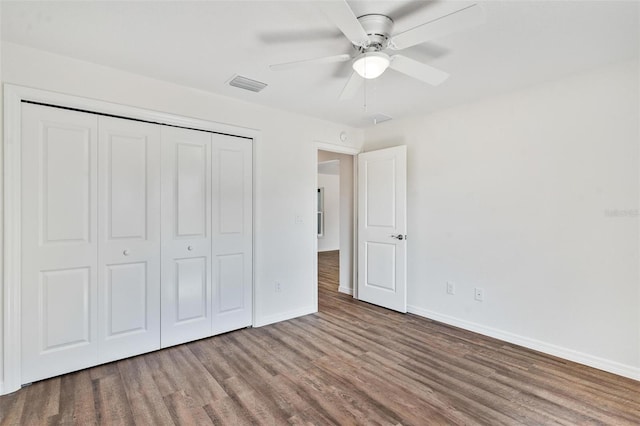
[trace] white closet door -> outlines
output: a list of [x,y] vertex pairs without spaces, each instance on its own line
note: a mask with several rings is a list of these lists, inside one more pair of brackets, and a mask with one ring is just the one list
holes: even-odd
[[205,132],[176,128],[162,127],[162,167],[163,171],[162,196],[162,348],[201,338],[211,335],[211,158],[211,134]]
[[97,117],[92,115],[49,107],[22,104],[21,174],[22,186],[22,224],[21,314],[22,323],[21,372],[22,384],[95,365],[98,357],[97,321]]
[[213,256],[212,260],[213,278],[213,333],[217,334],[252,325],[252,146],[252,141],[244,138],[214,134],[213,139],[212,172],[212,222]]
[[106,362],[160,348],[160,126],[129,120],[105,117],[99,117],[99,124],[99,286],[100,290],[99,299],[100,308],[99,329],[99,362]]

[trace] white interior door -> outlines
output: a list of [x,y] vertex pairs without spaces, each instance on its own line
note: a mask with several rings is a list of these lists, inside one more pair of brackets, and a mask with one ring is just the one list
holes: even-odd
[[99,362],[106,362],[160,348],[160,126],[136,121],[99,116],[99,263]]
[[21,318],[22,323],[21,368],[21,382],[26,383],[97,364],[98,351],[97,324],[97,247],[97,117],[88,114],[29,104],[22,104],[22,116],[21,166],[22,172],[22,219]]
[[399,146],[381,150],[358,154],[358,299],[401,312],[406,312],[406,146]]
[[213,333],[217,334],[252,325],[252,238],[252,141],[248,139],[220,134],[213,134],[212,173],[212,231],[213,313]]
[[211,133],[163,126],[162,131],[162,167],[163,171],[162,202],[162,348],[209,336],[212,332],[211,299],[212,294],[211,279]]

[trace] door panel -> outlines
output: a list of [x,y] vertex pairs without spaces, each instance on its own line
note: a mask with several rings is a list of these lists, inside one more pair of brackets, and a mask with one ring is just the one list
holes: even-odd
[[218,215],[216,216],[217,224],[216,228],[220,234],[234,234],[241,235],[243,230],[245,211],[245,201],[243,197],[245,181],[244,171],[245,163],[245,152],[237,147],[232,147],[226,148],[219,146],[216,150],[216,166],[215,173],[217,185]]
[[221,255],[217,256],[218,263],[217,268],[218,273],[217,280],[219,292],[218,305],[217,312],[221,314],[244,309],[244,286],[237,284],[237,277],[242,277],[244,268],[243,261],[243,254],[232,254],[230,255]]
[[44,352],[89,344],[90,340],[91,314],[89,302],[90,292],[90,279],[89,268],[74,268],[51,271],[43,271],[40,275],[40,287],[39,298],[42,304],[42,348]]
[[365,163],[366,188],[376,188],[366,192],[366,221],[365,226],[370,229],[376,227],[381,228],[392,229],[396,227],[396,205],[395,198],[396,194],[395,175],[395,158],[368,159]]
[[406,313],[406,146],[399,146],[386,149],[364,153],[358,156],[358,293],[358,298],[364,301]]
[[183,129],[162,127],[162,162],[163,166],[162,217],[162,346],[165,347],[209,336],[211,335],[211,296],[211,182],[211,135],[205,132]]
[[147,220],[147,167],[147,135],[143,133],[121,135],[110,133],[107,141],[100,141],[107,144],[107,169],[105,177],[110,207],[106,210],[107,216],[108,240],[123,239],[133,239],[144,240],[146,236]]
[[[176,323],[180,324],[197,320],[207,320],[209,309],[209,300],[210,291],[208,287],[207,271],[207,257],[197,257],[199,258],[181,259],[175,260],[176,274],[177,298]],[[204,335],[208,335],[210,330],[206,329]]]
[[95,116],[48,107],[22,104],[22,159],[22,262],[21,277],[22,364],[21,381],[25,383],[88,367],[97,363],[97,189],[97,120]]
[[[91,195],[86,176],[90,166],[91,156],[91,141],[88,129],[63,127],[59,123],[45,122],[42,126],[43,138],[40,150],[40,158],[42,170],[42,188],[40,204],[43,210],[43,219],[40,223],[42,227],[42,242],[47,244],[79,242],[87,244],[90,232]],[[68,210],[75,214],[67,214]]]
[[146,352],[160,348],[160,129],[157,125],[107,117],[99,117],[99,157],[100,209],[99,222],[100,242],[99,246],[100,328],[99,361],[104,362]]
[[366,242],[365,255],[367,267],[366,274],[367,279],[365,285],[392,292],[396,290],[395,270],[396,258],[396,249],[395,244],[384,244],[372,242]]
[[215,334],[250,326],[252,322],[252,285],[253,281],[252,256],[252,141],[244,138],[215,134],[213,138],[212,173],[212,194],[213,280],[213,332]]
[[113,265],[107,265],[106,294],[105,292],[107,311],[106,338],[109,339],[121,335],[147,332],[147,296],[148,292],[147,283],[147,262],[134,263]]
[[180,143],[176,143],[174,147],[175,157],[172,162],[175,162],[175,204],[177,228],[174,235],[179,238],[197,237],[206,239],[208,235],[208,222],[209,218],[208,210],[210,186],[208,182],[210,175],[210,165],[209,161],[210,151],[209,145],[210,135],[200,132],[193,132],[192,137],[197,138],[197,143],[190,143],[186,140]]

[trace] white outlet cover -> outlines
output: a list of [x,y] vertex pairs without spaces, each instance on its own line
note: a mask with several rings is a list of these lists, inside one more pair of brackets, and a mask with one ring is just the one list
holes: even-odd
[[484,295],[484,290],[481,288],[475,288],[475,297],[474,295],[475,300],[479,301],[483,301]]
[[446,285],[446,290],[447,294],[454,295],[456,290],[454,282],[447,282]]

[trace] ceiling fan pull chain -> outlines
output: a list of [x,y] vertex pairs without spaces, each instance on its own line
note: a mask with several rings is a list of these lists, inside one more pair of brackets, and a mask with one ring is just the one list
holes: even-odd
[[364,79],[364,88],[363,93],[364,101],[363,110],[364,108],[364,113],[367,113],[367,88],[368,84],[367,79]]

